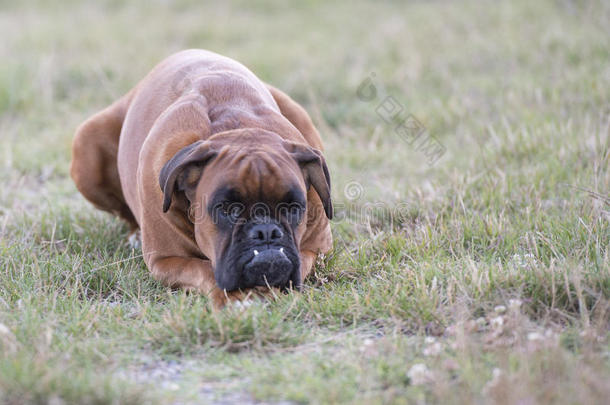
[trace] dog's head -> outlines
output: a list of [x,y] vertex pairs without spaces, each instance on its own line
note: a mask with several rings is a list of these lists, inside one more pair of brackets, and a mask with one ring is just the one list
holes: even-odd
[[[300,288],[300,268],[299,245],[306,226],[306,220],[313,215],[325,215],[330,219],[332,215],[329,172],[321,152],[304,144],[286,141],[276,134],[263,130],[241,129],[216,134],[207,140],[196,142],[180,150],[162,168],[159,179],[163,195],[163,211],[168,212],[175,198],[186,198],[189,207],[188,218],[193,222],[196,241],[203,254],[210,259],[218,286],[228,291],[258,286]],[[323,212],[312,212],[319,204],[308,204],[307,197],[310,187],[314,189],[322,204]]]

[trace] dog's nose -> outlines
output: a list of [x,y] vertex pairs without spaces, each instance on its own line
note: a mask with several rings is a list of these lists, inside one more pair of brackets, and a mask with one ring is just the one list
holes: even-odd
[[248,233],[249,237],[253,240],[259,243],[270,243],[279,241],[283,237],[283,233],[279,226],[275,224],[271,223],[267,223],[263,224],[258,224],[253,226]]

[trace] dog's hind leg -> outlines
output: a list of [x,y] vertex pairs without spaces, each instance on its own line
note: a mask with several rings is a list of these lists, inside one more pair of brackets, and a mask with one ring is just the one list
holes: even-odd
[[133,92],[132,91],[105,109],[92,116],[78,128],[72,146],[72,158],[70,173],[79,191],[95,206],[100,209],[118,216],[127,222],[133,233],[138,227],[136,219],[125,201],[120,182],[117,165],[117,155],[120,135],[123,123]]

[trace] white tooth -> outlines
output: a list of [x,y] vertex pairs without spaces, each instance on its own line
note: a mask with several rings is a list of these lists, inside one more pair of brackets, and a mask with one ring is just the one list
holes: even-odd
[[253,250],[255,256],[259,254],[260,253],[256,250]]

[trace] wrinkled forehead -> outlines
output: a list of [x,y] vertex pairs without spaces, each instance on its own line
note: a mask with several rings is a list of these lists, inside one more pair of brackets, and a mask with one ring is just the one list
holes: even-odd
[[301,171],[296,163],[287,153],[272,152],[264,149],[247,149],[220,154],[204,172],[204,177],[208,173],[212,178],[201,183],[209,183],[204,191],[209,199],[224,199],[230,201],[238,201],[245,204],[252,204],[262,202],[273,204],[279,202],[304,199],[305,186]]

